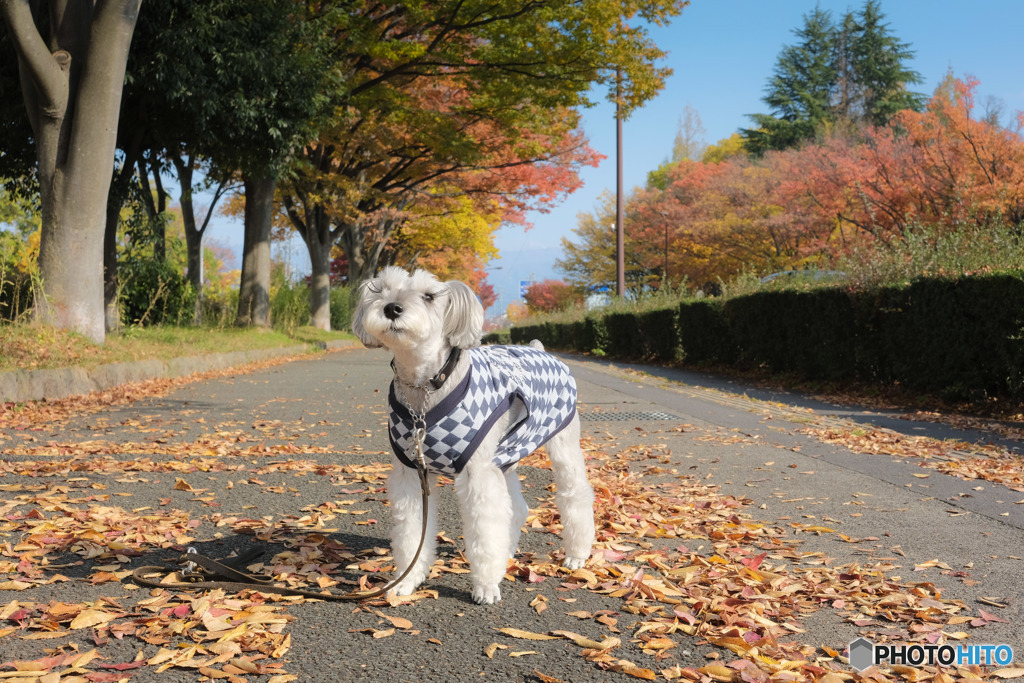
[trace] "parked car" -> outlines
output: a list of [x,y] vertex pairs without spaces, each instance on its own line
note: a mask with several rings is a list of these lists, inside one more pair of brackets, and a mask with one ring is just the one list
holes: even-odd
[[761,278],[761,283],[767,283],[781,279],[788,280],[795,280],[804,279],[816,282],[827,281],[837,281],[845,279],[847,276],[846,272],[833,270],[789,270],[772,273]]

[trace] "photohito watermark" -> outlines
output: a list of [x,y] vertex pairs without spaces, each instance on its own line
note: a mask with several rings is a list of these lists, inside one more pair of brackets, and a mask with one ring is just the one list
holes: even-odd
[[925,644],[875,644],[864,638],[859,638],[849,643],[849,660],[851,667],[858,671],[862,671],[873,665],[881,664],[919,666],[928,665],[960,666],[973,665],[1006,666],[1013,662],[1014,656],[1013,648],[1005,644],[996,645],[984,644],[958,645],[945,644],[941,645]]

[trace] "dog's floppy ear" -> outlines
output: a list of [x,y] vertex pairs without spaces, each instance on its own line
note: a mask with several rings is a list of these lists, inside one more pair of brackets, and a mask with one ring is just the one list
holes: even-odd
[[484,310],[477,296],[468,285],[460,281],[449,281],[445,283],[447,291],[447,305],[443,328],[443,333],[451,346],[465,349],[479,345],[483,330]]
[[383,346],[376,339],[365,330],[363,323],[369,299],[373,298],[374,293],[369,289],[373,283],[373,280],[366,280],[360,285],[358,293],[358,302],[352,318],[351,327],[352,331],[367,348],[380,348]]

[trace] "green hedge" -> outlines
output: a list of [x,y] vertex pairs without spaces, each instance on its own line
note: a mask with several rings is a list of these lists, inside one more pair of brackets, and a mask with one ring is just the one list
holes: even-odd
[[580,322],[513,327],[508,339],[520,345],[539,338],[548,348],[591,353],[617,358],[669,362],[681,359],[688,365],[734,364],[746,368],[757,367],[810,379],[874,381],[942,394],[953,399],[979,400],[988,397],[1024,398],[1024,270],[953,278],[923,278],[907,284],[854,293],[840,288],[761,292],[727,300],[705,299],[682,303],[675,308],[636,313],[612,313],[602,317],[591,315]]
[[642,342],[641,347],[643,358],[664,362],[673,362],[681,359],[682,355],[678,326],[678,312],[676,308],[667,308],[638,313],[636,317]]
[[941,392],[951,398],[976,400],[988,396],[1024,397],[1024,271],[959,279],[918,280],[905,287],[881,290],[862,310],[862,327],[871,332],[872,342],[863,360],[876,377],[885,382],[899,382],[924,390]]
[[738,350],[738,361],[748,367],[766,367],[774,371],[822,379],[847,379],[855,375],[856,346],[858,341],[854,312],[855,300],[848,292],[838,289],[819,289],[810,291],[778,291],[760,292],[726,301],[723,311],[733,343]]
[[682,303],[677,310],[679,336],[683,359],[686,364],[695,366],[719,364],[731,364],[736,362],[738,352],[723,311],[724,302],[720,299],[713,298]]

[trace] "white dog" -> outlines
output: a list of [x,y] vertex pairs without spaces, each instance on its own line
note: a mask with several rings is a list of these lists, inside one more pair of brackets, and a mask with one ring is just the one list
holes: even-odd
[[[534,346],[479,346],[484,312],[475,294],[462,281],[441,282],[423,269],[410,274],[398,267],[389,267],[362,285],[352,329],[367,347],[384,347],[393,353],[395,378],[391,385],[389,432],[394,455],[387,486],[392,518],[392,547],[399,575],[409,567],[418,546],[421,532],[421,490],[415,461],[422,458],[434,485],[439,474],[454,476],[476,603],[491,604],[501,600],[499,587],[529,511],[521,492],[515,464],[518,460],[545,443],[554,471],[565,546],[564,567],[579,569],[588,560],[594,540],[593,497],[579,443],[580,432],[575,383],[565,364]],[[428,503],[425,547],[409,575],[392,590],[399,595],[411,594],[426,578],[435,558],[436,495]]]

